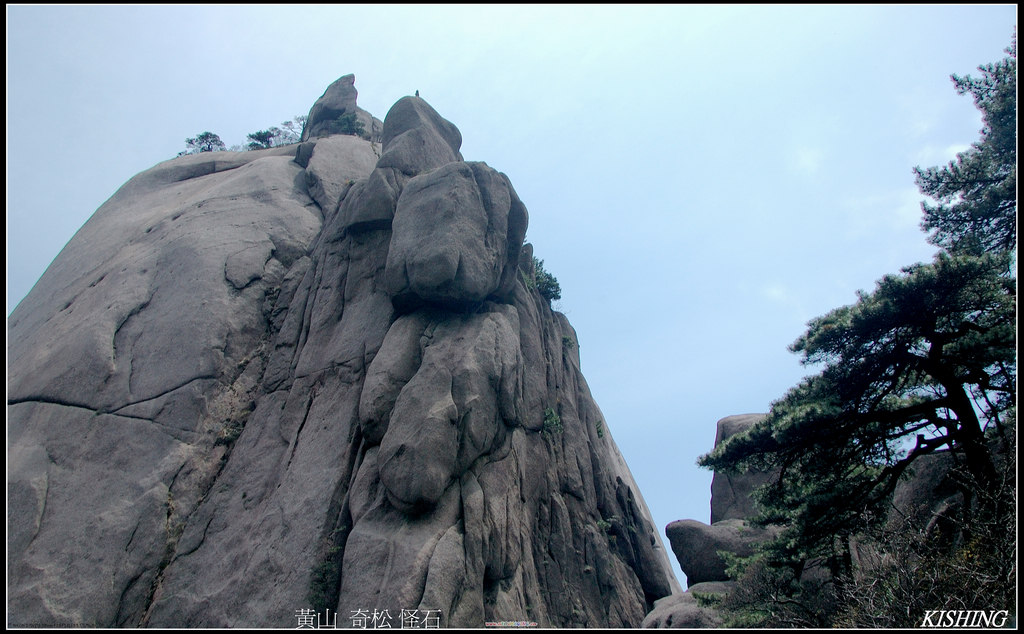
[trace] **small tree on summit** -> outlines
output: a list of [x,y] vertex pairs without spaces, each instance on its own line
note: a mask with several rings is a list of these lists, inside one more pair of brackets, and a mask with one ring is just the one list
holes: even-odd
[[267,130],[261,130],[253,133],[249,133],[247,137],[250,141],[246,147],[250,150],[269,149],[275,145],[275,141],[281,134],[281,130],[275,126]]
[[280,134],[277,143],[279,145],[285,145],[299,142],[301,138],[302,133],[307,117],[306,115],[296,115],[292,120],[283,122],[281,124]]
[[222,151],[226,150],[226,146],[217,134],[206,131],[193,138],[186,138],[186,144],[188,149],[181,154],[194,154],[203,152],[218,151]]
[[301,133],[307,117],[302,115],[297,115],[290,121],[282,122],[280,127],[274,126],[266,130],[261,130],[247,135],[249,142],[247,146],[247,150],[258,150],[298,143],[301,137]]

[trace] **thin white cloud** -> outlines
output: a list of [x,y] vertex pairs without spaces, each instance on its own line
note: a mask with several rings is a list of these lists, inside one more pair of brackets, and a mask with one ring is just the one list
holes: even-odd
[[776,282],[762,285],[759,289],[759,294],[763,297],[770,300],[781,303],[787,301],[790,297],[790,293],[787,287],[783,284]]
[[791,157],[790,165],[793,170],[801,173],[812,174],[818,172],[822,165],[825,155],[823,151],[817,147],[803,145],[796,148]]

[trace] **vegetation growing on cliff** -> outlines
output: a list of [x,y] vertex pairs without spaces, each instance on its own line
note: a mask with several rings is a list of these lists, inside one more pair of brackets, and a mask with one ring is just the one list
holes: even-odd
[[543,260],[539,260],[535,256],[534,261],[536,287],[539,293],[546,299],[551,301],[560,299],[560,286],[557,280],[553,275],[546,271],[543,265]]
[[341,115],[331,122],[330,131],[335,134],[352,135],[366,138],[365,124],[358,120],[355,112],[350,112]]
[[[858,301],[810,321],[807,332],[790,347],[806,365],[822,368],[774,403],[767,418],[700,459],[700,465],[722,471],[755,468],[779,474],[758,492],[762,523],[782,526],[782,534],[732,570],[740,577],[739,588],[724,605],[737,625],[782,626],[920,626],[924,609],[1013,609],[1016,578],[1014,523],[1016,504],[1015,470],[1006,466],[1015,452],[1016,364],[1016,40],[1006,59],[980,67],[981,78],[952,76],[957,92],[972,95],[985,120],[980,140],[947,166],[915,170],[920,191],[937,202],[923,202],[923,228],[940,251],[932,262],[913,265],[880,280],[872,293],[858,292]],[[888,511],[895,486],[921,456],[947,450],[957,464],[949,474],[962,495],[959,508],[947,509],[945,538],[920,526],[902,524],[896,540]],[[851,550],[858,541],[879,558],[873,565]],[[826,580],[806,573],[809,561],[827,568]],[[973,603],[962,603],[969,590]]]
[[204,131],[195,137],[186,139],[186,143],[187,149],[178,155],[187,154],[193,154],[212,151],[222,151],[226,149],[225,145],[218,135],[208,131]]
[[186,151],[180,152],[178,156],[213,151],[231,151],[258,150],[298,143],[307,118],[305,115],[296,115],[292,120],[283,122],[279,126],[273,126],[265,130],[259,130],[247,135],[248,142],[246,146],[234,145],[229,148],[223,142],[218,135],[206,131],[193,138],[186,139]]

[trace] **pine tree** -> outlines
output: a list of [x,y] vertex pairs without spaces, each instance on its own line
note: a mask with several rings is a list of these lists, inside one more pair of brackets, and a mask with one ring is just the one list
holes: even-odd
[[[893,490],[917,458],[943,449],[964,466],[953,473],[964,496],[962,527],[991,525],[994,518],[1012,517],[1015,494],[999,476],[990,435],[1012,438],[1016,404],[1016,281],[1013,274],[1016,244],[1016,67],[1015,39],[1004,61],[980,67],[982,78],[952,76],[959,94],[971,93],[986,122],[979,141],[944,168],[914,169],[921,192],[939,203],[923,203],[925,231],[941,250],[932,262],[913,265],[880,280],[872,293],[859,292],[857,302],[810,321],[807,331],[791,347],[805,365],[822,368],[776,401],[763,421],[702,457],[698,464],[715,470],[740,471],[752,467],[778,475],[757,493],[762,523],[780,525],[782,532],[748,563],[761,577],[759,597],[785,595],[782,604],[807,591],[798,581],[801,568],[809,560],[825,561],[832,572],[834,597],[848,596],[841,585],[853,581],[850,537],[884,520]],[[785,622],[828,625],[822,610],[809,609]],[[774,623],[756,607],[745,614],[761,615],[760,625]]]
[[921,227],[931,232],[930,241],[948,251],[976,254],[994,251],[1010,251],[1016,248],[1016,40],[1015,36],[1005,58],[997,63],[980,66],[981,77],[951,75],[958,94],[970,94],[984,117],[980,140],[945,167],[915,168],[917,185],[924,194],[936,200],[937,204],[923,202],[924,220]]
[[247,146],[248,150],[258,150],[272,148],[275,144],[275,140],[281,135],[281,129],[274,127],[267,130],[261,130],[247,135],[249,142]]
[[206,131],[193,138],[187,138],[186,141],[187,150],[182,154],[192,154],[213,151],[223,151],[227,148],[218,135],[208,131]]

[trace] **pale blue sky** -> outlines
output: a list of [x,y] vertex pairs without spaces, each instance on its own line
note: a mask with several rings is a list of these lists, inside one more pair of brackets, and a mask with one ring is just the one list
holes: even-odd
[[719,417],[764,410],[807,372],[786,349],[809,319],[849,302],[883,275],[932,256],[919,225],[919,197],[910,168],[944,163],[979,137],[980,119],[969,97],[956,96],[948,77],[1003,58],[1016,24],[1016,6],[353,6],[7,6],[7,310],[9,314],[76,230],[129,177],[183,151],[185,138],[210,129],[230,145],[244,143],[246,134],[305,113],[335,78],[354,72],[360,105],[382,120],[393,102],[416,90],[462,132],[466,160],[481,160],[507,174],[530,212],[528,239],[563,288],[559,306],[577,329],[584,374],[661,530],[674,519],[709,520],[710,475],[693,464],[712,445]]

